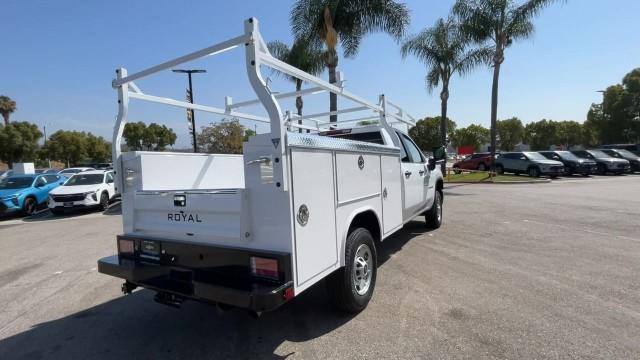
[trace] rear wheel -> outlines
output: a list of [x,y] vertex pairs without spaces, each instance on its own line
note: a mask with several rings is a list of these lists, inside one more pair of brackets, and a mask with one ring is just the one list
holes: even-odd
[[37,202],[35,198],[31,197],[27,197],[24,201],[23,206],[23,212],[27,215],[32,215],[36,212],[37,208]]
[[107,210],[109,206],[109,197],[107,193],[105,192],[103,192],[100,197],[100,209],[103,211]]
[[345,244],[345,267],[334,272],[329,278],[327,283],[329,291],[336,306],[346,312],[353,313],[357,313],[363,310],[368,304],[372,296],[375,287],[377,271],[377,256],[373,238],[368,230],[364,228],[357,228],[350,233]]
[[477,170],[482,171],[486,171],[487,168],[485,164],[484,163],[480,163],[478,166]]
[[536,167],[531,167],[528,169],[528,173],[530,177],[538,177],[540,176],[540,172],[538,168]]
[[498,164],[499,165],[495,165],[495,169],[496,173],[501,175],[504,174],[504,169],[502,165]]
[[606,166],[602,164],[598,164],[597,166],[598,168],[597,173],[600,175],[605,175],[607,171],[607,170]]

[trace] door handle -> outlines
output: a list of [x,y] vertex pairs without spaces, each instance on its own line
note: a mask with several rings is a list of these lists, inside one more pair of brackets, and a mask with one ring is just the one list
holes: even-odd
[[407,171],[404,172],[404,174],[407,178],[408,177],[412,174],[412,172],[407,170]]
[[419,173],[420,176],[423,176],[425,172],[424,170],[420,170]]

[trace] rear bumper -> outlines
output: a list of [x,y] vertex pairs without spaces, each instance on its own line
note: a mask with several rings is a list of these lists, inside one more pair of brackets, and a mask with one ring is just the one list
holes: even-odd
[[[140,257],[137,251],[134,256],[116,255],[103,258],[98,261],[98,272],[123,279],[132,284],[160,292],[175,295],[181,298],[213,303],[219,303],[261,312],[275,309],[293,297],[293,283],[291,277],[290,254],[271,252],[266,253],[243,249],[163,241],[158,241],[163,252],[155,260],[148,257]],[[277,281],[250,277],[250,256],[258,256],[278,259],[280,277]],[[135,240],[120,235],[119,239]],[[134,239],[139,243],[142,239]]]

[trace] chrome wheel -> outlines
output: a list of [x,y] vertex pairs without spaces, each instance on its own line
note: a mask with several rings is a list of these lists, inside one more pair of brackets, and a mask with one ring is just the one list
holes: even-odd
[[436,192],[437,195],[436,196],[435,203],[436,201],[436,212],[437,220],[440,224],[442,221],[442,201],[439,195],[440,194]]
[[374,265],[371,250],[367,244],[361,244],[358,248],[355,255],[352,271],[352,274],[354,289],[358,295],[365,295],[369,289],[371,282],[372,270]]

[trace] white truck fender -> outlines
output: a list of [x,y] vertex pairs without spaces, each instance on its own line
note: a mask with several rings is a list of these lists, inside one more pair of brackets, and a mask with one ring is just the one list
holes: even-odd
[[381,241],[382,229],[382,225],[379,214],[377,212],[373,207],[369,206],[364,206],[354,209],[348,216],[344,226],[342,234],[339,234],[340,243],[339,256],[339,263],[340,267],[345,266],[345,251],[346,241],[349,234],[349,230],[354,220],[357,216],[366,213],[375,215],[377,226],[377,235],[372,231],[372,235],[376,241]]

